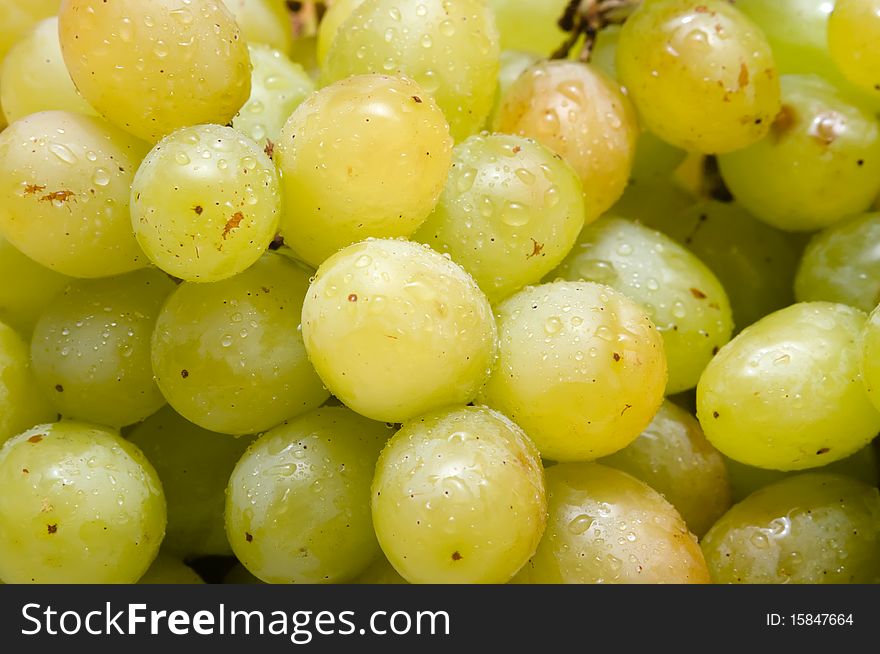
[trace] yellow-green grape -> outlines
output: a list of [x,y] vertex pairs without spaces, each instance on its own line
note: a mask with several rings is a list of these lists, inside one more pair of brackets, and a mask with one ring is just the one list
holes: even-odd
[[497,353],[499,338],[489,302],[470,276],[456,264],[425,246],[405,241],[379,239],[349,246],[326,261],[319,269],[305,300],[302,315],[302,332],[307,352],[316,370],[332,394],[354,410],[379,421],[401,422],[446,405],[467,403],[473,399],[486,380]]
[[205,584],[204,580],[191,568],[179,559],[161,551],[146,573],[138,580],[137,584]]
[[794,476],[759,490],[735,506],[719,520],[702,541],[702,546],[714,583],[759,584],[789,583],[804,584],[879,583],[880,579],[880,497],[877,488],[843,476],[813,473]]
[[199,125],[180,130],[166,137],[150,151],[137,171],[131,190],[131,221],[138,242],[146,254],[158,267],[175,276],[188,281],[208,282],[221,280],[240,273],[257,261],[275,236],[281,210],[281,197],[278,176],[271,160],[259,145],[234,129],[217,125]]
[[36,426],[7,441],[0,451],[0,577],[7,583],[133,583],[143,575],[157,554],[164,534],[166,515],[165,502],[159,477],[139,449],[111,430],[78,422],[60,422]]
[[[756,491],[771,484],[801,473],[766,469],[746,465],[725,457],[725,462],[732,491],[733,502],[739,502]],[[817,472],[836,474],[853,478],[873,486],[877,486],[880,476],[876,451],[873,445],[869,444],[850,456],[813,470]]]
[[590,460],[611,454],[627,446],[647,427],[662,402],[668,374],[662,339],[645,311],[633,301],[609,287],[587,282],[557,282],[524,289],[496,307],[501,342],[499,361],[480,399],[510,417],[534,440],[544,458],[556,461]]
[[31,343],[31,357],[34,371],[42,392],[63,417],[117,427],[138,422],[158,410],[166,402],[154,380],[150,356],[150,337],[163,303],[175,285],[166,275],[155,269],[146,269],[117,277],[94,280],[80,280],[69,285],[53,299],[36,324]]
[[664,178],[652,178],[635,180],[631,182],[621,197],[609,211],[609,215],[622,216],[636,221],[675,237],[666,226],[677,222],[677,216],[692,206],[697,199],[679,184],[672,176]]
[[574,244],[584,223],[585,213],[580,180],[571,167],[539,143],[525,138],[499,134],[483,134],[468,138],[456,147],[448,181],[436,209],[412,238],[450,256],[471,274],[492,303],[502,300],[526,285],[537,282],[559,264]]
[[327,9],[318,26],[316,53],[318,63],[323,66],[325,62],[332,43],[341,25],[364,0],[334,0]]
[[226,584],[249,585],[263,584],[265,583],[253,575],[242,565],[240,563],[236,563],[225,576],[222,583]]
[[237,557],[252,574],[269,583],[331,583],[349,580],[364,571],[379,553],[370,513],[370,484],[379,452],[392,432],[385,424],[371,421],[343,407],[325,407],[274,428],[255,442],[237,464],[229,480],[225,515],[228,538]]
[[529,50],[548,57],[562,45],[568,35],[559,28],[557,22],[563,16],[568,0],[488,0],[488,4],[494,14],[500,36],[502,49],[510,49]]
[[44,267],[24,255],[4,238],[0,235],[0,278],[12,280],[16,282],[0,286],[0,320],[28,337],[39,316],[54,296],[72,280],[68,277]]
[[720,174],[737,201],[757,217],[781,229],[793,231],[808,231],[826,227],[848,216],[867,210],[880,190],[880,122],[868,108],[848,98],[830,84],[815,76],[783,76],[782,81],[782,109],[773,122],[771,132],[762,140],[744,149],[719,157]]
[[262,43],[286,54],[290,51],[293,38],[290,21],[285,5],[285,0],[222,0],[223,4],[229,9],[240,29],[242,37],[249,43]]
[[724,289],[711,271],[693,254],[664,235],[631,221],[611,216],[605,216],[583,230],[574,249],[550,277],[573,281],[584,280],[611,286],[641,305],[662,336],[669,374],[666,392],[672,394],[694,387],[703,370],[716,351],[730,340],[733,327],[731,309]]
[[491,126],[495,120],[502,101],[511,87],[522,74],[530,67],[539,61],[539,57],[531,52],[508,50],[502,50],[500,57],[498,80],[494,103],[487,121],[487,126]]
[[0,69],[0,102],[5,119],[11,123],[30,114],[46,110],[65,110],[90,115],[97,115],[75,88],[63,60],[58,35],[58,19],[53,17],[41,22],[9,51]]
[[249,44],[250,59],[253,65],[250,97],[233,120],[231,125],[265,148],[267,155],[271,153],[275,144],[279,141],[282,129],[289,116],[315,88],[315,84],[300,64],[294,63],[281,51],[260,44]]
[[128,436],[129,440],[140,448],[156,470],[163,486],[167,503],[168,523],[162,548],[178,557],[191,557],[232,554],[226,536],[224,522],[225,495],[229,477],[235,465],[253,441],[252,437],[234,437],[205,430],[187,421],[169,407],[165,407],[135,427]]
[[53,270],[76,277],[98,277],[124,273],[146,266],[149,262],[138,246],[131,229],[129,199],[132,179],[149,146],[98,118],[61,111],[47,111],[24,117],[0,133],[0,233],[26,256]]
[[880,55],[875,48],[880,35],[880,3],[876,0],[837,0],[828,21],[827,34],[829,53],[836,65],[846,78],[864,90],[880,96]]
[[250,90],[250,63],[246,43],[233,16],[220,0],[191,0],[187,4],[169,0],[146,2],[140,0],[66,0],[59,13],[59,32],[63,55],[72,79],[86,101],[112,123],[151,143],[179,128],[202,123],[227,124],[249,97]]
[[418,2],[395,0],[364,0],[338,27],[324,61],[323,78],[330,83],[356,74],[371,73],[399,74],[413,79],[435,100],[446,116],[456,141],[475,133],[483,124],[493,104],[499,64],[499,39],[491,10],[483,0],[422,0]]
[[627,20],[620,33],[616,61],[619,78],[629,92],[645,125],[662,139],[683,149],[705,153],[719,153],[737,150],[757,141],[766,135],[780,107],[779,79],[771,48],[760,29],[734,7],[720,0],[696,3],[691,0],[658,0],[642,4]]
[[42,393],[35,379],[30,363],[27,346],[19,335],[11,328],[0,322],[0,445],[9,438],[37,424],[54,420],[57,415],[54,409]]
[[697,387],[697,414],[708,440],[728,457],[749,465],[780,470],[800,470],[820,466],[849,456],[869,443],[880,430],[880,414],[871,403],[863,385],[859,368],[859,340],[867,316],[859,310],[840,304],[814,302],[796,304],[767,316],[740,333],[709,363]]
[[880,239],[880,213],[866,213],[835,224],[813,237],[805,250],[798,269],[794,289],[798,301],[814,301],[819,300],[844,303],[870,313],[880,302],[880,250],[876,247]]
[[372,512],[376,535],[385,554],[396,570],[411,583],[506,583],[535,552],[544,530],[547,510],[543,470],[538,450],[522,429],[497,412],[485,407],[465,407],[439,410],[409,422],[390,441],[379,459],[372,487]]
[[864,385],[873,404],[880,410],[880,308],[875,308],[870,315],[869,319],[863,330],[860,348],[860,364]]
[[294,37],[290,53],[290,57],[292,61],[301,65],[307,72],[312,79],[317,80],[320,76],[320,67],[317,58],[317,37],[307,33],[303,33]]
[[691,414],[666,400],[661,406],[648,428],[634,441],[624,449],[598,462],[629,473],[663,495],[679,512],[692,532],[699,537],[703,535],[731,505],[731,489],[723,457],[706,439],[698,422]]
[[621,25],[611,24],[604,27],[596,33],[590,53],[590,62],[592,66],[598,69],[611,79],[618,79],[616,63],[616,56],[620,33]]
[[231,279],[209,284],[182,283],[163,306],[152,340],[152,363],[158,384],[170,404],[184,417],[205,429],[226,433],[254,433],[268,429],[287,419],[320,406],[329,395],[308,360],[299,329],[303,302],[308,290],[310,271],[278,253],[268,253],[252,267]]
[[409,582],[401,576],[384,555],[380,555],[367,569],[349,583],[368,585],[395,585],[408,584]]
[[546,470],[549,511],[547,529],[535,555],[521,573],[521,582],[541,584],[582,584],[603,583],[626,584],[667,583],[680,584],[709,583],[709,574],[699,545],[674,507],[652,488],[624,472],[594,463],[557,464]]
[[285,204],[281,228],[285,241],[301,259],[315,267],[343,247],[369,237],[394,237],[411,235],[434,208],[446,181],[452,157],[452,143],[447,122],[434,101],[415,83],[408,79],[378,75],[362,75],[343,80],[322,89],[305,100],[288,119],[275,150]]
[[534,138],[562,157],[575,169],[582,180],[588,223],[606,210],[621,196],[631,173],[638,132],[637,118],[630,102],[614,81],[589,65],[567,61],[550,61],[537,64],[524,72],[510,88],[502,100],[493,124],[496,131]]

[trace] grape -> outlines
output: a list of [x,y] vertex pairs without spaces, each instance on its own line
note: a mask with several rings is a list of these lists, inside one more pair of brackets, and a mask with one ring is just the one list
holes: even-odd
[[627,20],[620,32],[616,62],[619,79],[627,88],[645,125],[662,139],[683,149],[705,153],[722,153],[742,148],[763,138],[779,110],[779,80],[770,46],[758,27],[733,7],[720,0],[707,0],[698,4],[690,0],[658,0],[643,4]]
[[495,130],[533,138],[563,157],[582,178],[588,223],[610,207],[622,194],[631,172],[638,130],[636,115],[628,99],[621,92],[617,84],[593,67],[576,62],[552,61],[537,64],[521,75],[503,98],[493,125]]
[[607,213],[614,216],[620,216],[639,221],[649,227],[663,232],[675,238],[675,233],[667,227],[678,223],[678,216],[693,205],[696,200],[693,196],[671,177],[664,178],[634,179],[621,197]]
[[847,79],[862,89],[871,92],[877,97],[880,92],[880,58],[876,51],[876,44],[880,34],[880,3],[876,0],[837,0],[828,21],[827,34],[829,52],[834,62]]
[[277,173],[272,162],[258,145],[232,128],[215,125],[201,125],[180,130],[166,137],[149,152],[137,172],[131,188],[131,219],[138,242],[150,260],[166,272],[185,280],[205,282],[222,280],[241,272],[258,260],[275,235],[281,209],[281,198]]
[[226,124],[238,111],[250,94],[250,64],[246,44],[233,17],[220,0],[192,0],[184,4],[170,0],[143,2],[139,0],[65,0],[59,15],[59,32],[63,55],[73,81],[86,100],[112,123],[151,143],[179,128],[202,123]]
[[490,127],[496,119],[502,101],[509,90],[521,75],[530,67],[539,61],[539,57],[531,52],[508,50],[503,50],[500,54],[498,80],[494,103],[486,124]]
[[176,556],[185,557],[232,554],[226,536],[223,516],[227,483],[235,465],[252,441],[253,437],[234,437],[205,430],[185,420],[169,407],[165,407],[136,426],[129,434],[129,440],[141,449],[156,470],[163,486],[167,502],[168,521],[163,548]]
[[56,413],[50,404],[43,396],[34,377],[29,360],[27,346],[13,329],[0,322],[0,444],[18,433],[35,425],[55,419]]
[[543,471],[538,451],[523,431],[508,419],[485,406],[442,409],[409,422],[388,443],[377,464],[372,489],[372,510],[376,534],[383,550],[396,570],[411,583],[506,583],[535,552],[546,522],[546,504]]
[[249,43],[255,43],[264,44],[285,54],[290,51],[292,43],[292,34],[284,0],[221,0],[232,14],[241,31],[241,36]]
[[612,24],[603,27],[595,36],[593,45],[590,52],[590,64],[602,72],[611,79],[618,80],[616,63],[617,49],[619,41],[621,25]]
[[869,313],[880,301],[880,251],[876,245],[880,240],[880,213],[869,213],[856,216],[835,224],[813,237],[803,254],[795,281],[795,293],[799,301],[827,301],[844,303]]
[[723,457],[705,438],[697,420],[686,411],[667,401],[662,405],[650,424],[635,441],[622,450],[598,461],[603,464],[629,473],[661,493],[679,512],[694,535],[702,536],[731,505],[731,490]]
[[865,388],[872,403],[880,410],[880,308],[875,308],[870,315],[868,322],[863,328],[862,339],[860,346],[860,369],[862,373]]
[[111,430],[75,422],[61,422],[37,426],[7,441],[0,450],[0,577],[7,583],[134,583],[147,570],[157,553],[164,533],[166,515],[163,491],[155,471],[140,451]]
[[191,568],[180,560],[161,551],[146,573],[138,580],[137,584],[205,584],[204,580]]
[[412,78],[436,101],[448,120],[454,137],[459,141],[477,131],[483,124],[492,106],[499,64],[499,40],[491,11],[482,0],[422,0],[418,2],[395,0],[364,0],[340,25],[327,53],[322,75],[326,82],[337,81],[356,74],[371,73],[399,74]]
[[365,0],[334,0],[327,9],[318,26],[316,55],[319,64],[323,66],[327,60],[327,55],[341,25],[345,22],[355,9],[362,4]]
[[662,402],[667,374],[662,338],[643,309],[622,294],[598,283],[562,281],[524,289],[496,307],[501,343],[499,361],[480,399],[514,420],[534,440],[544,458],[559,461],[588,460],[608,455],[628,445],[646,428]]
[[584,206],[580,181],[571,167],[537,142],[521,137],[483,134],[469,138],[455,148],[449,179],[435,211],[415,234],[413,240],[425,243],[442,253],[448,253],[471,274],[493,304],[528,284],[536,282],[558,265],[575,242],[584,223]]
[[303,302],[308,289],[310,272],[279,254],[268,253],[250,269],[228,280],[207,284],[184,283],[177,288],[164,306],[156,324],[152,345],[152,363],[159,387],[172,406],[187,419],[206,429],[234,434],[253,433],[271,428],[286,419],[317,407],[329,396],[307,358],[299,328]]
[[445,405],[466,403],[473,400],[488,375],[497,353],[497,332],[490,305],[471,277],[455,263],[423,246],[400,240],[370,240],[345,248],[322,264],[303,305],[302,330],[307,352],[320,377],[333,394],[358,413],[377,420],[401,422]]
[[0,235],[0,278],[16,282],[0,286],[0,320],[25,335],[29,335],[40,314],[49,303],[53,296],[70,282],[70,278],[43,267],[21,253],[4,238]]
[[267,432],[251,446],[236,466],[229,481],[226,508],[226,526],[228,538],[237,557],[257,577],[269,583],[321,583],[345,581],[362,572],[379,553],[370,515],[370,482],[379,452],[391,433],[387,425],[370,421],[342,407],[328,407],[319,409]]
[[526,50],[548,56],[564,43],[567,35],[558,27],[557,22],[566,8],[567,0],[541,0],[537,2],[533,0],[489,0],[488,4],[494,14],[500,36],[502,48]]
[[369,237],[410,236],[433,210],[443,188],[450,166],[453,146],[445,118],[435,103],[417,84],[407,79],[376,75],[353,77],[324,88],[301,104],[286,123],[275,151],[277,164],[281,173],[285,207],[281,230],[286,242],[300,258],[315,267],[343,247]]
[[28,257],[52,270],[76,277],[93,277],[115,275],[141,268],[149,264],[132,234],[129,212],[130,187],[137,167],[147,151],[146,145],[98,118],[60,111],[48,111],[27,116],[0,133],[0,230],[5,238]]
[[561,265],[549,276],[574,281],[583,280],[606,284],[626,295],[643,307],[662,337],[669,370],[667,393],[676,393],[695,386],[703,369],[718,349],[729,341],[733,327],[730,307],[725,291],[710,270],[691,253],[660,233],[625,219],[607,216],[583,229],[576,246]]
[[25,37],[12,48],[3,61],[0,77],[0,102],[6,120],[11,123],[30,114],[45,110],[65,110],[90,115],[97,115],[75,88],[63,60],[58,37],[58,19],[53,17],[41,22]]
[[535,555],[521,574],[521,581],[533,583],[709,583],[708,571],[698,544],[675,509],[658,493],[642,482],[623,472],[594,463],[558,464],[546,470],[549,510],[547,529]]
[[782,110],[774,121],[770,134],[760,141],[742,150],[719,157],[721,175],[737,201],[757,217],[781,229],[796,231],[806,231],[826,227],[847,216],[866,210],[880,191],[880,123],[868,108],[854,102],[828,83],[815,76],[783,76],[782,81]]
[[771,583],[880,583],[880,528],[880,497],[877,489],[854,479],[839,476],[813,473],[794,476],[759,490],[731,509],[707,534],[702,544],[713,581],[720,583],[766,584]]
[[697,414],[706,436],[714,446],[730,458],[752,466],[782,470],[798,470],[820,466],[849,456],[870,442],[880,429],[880,414],[871,404],[861,381],[858,342],[866,317],[863,312],[841,304],[816,302],[796,304],[765,317],[739,334],[709,363],[697,387]]

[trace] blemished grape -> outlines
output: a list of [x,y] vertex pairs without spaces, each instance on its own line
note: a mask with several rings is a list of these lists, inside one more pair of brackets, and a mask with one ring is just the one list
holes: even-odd
[[425,246],[406,241],[376,239],[348,246],[322,264],[307,294],[302,313],[302,332],[309,358],[329,390],[350,408],[377,421],[401,422],[446,405],[463,404],[473,400],[489,375],[498,347],[497,329],[489,302],[470,276],[461,267]]
[[250,269],[227,280],[207,284],[183,283],[175,290],[162,309],[152,339],[152,365],[159,387],[172,406],[187,419],[208,430],[235,434],[254,433],[271,428],[287,419],[318,407],[329,395],[308,359],[299,328],[303,303],[308,288],[310,271],[277,253],[268,253]]
[[491,10],[483,0],[424,0],[417,2],[394,0],[364,0],[340,25],[327,53],[321,77],[329,83],[354,75],[369,73],[397,74],[412,78],[437,102],[449,122],[452,135],[458,140],[466,138],[482,126],[491,108],[494,97],[500,54],[499,39]]
[[482,134],[465,140],[455,148],[450,175],[437,207],[412,238],[450,256],[471,274],[492,303],[502,300],[526,285],[537,282],[559,264],[576,241],[585,219],[581,182],[572,168],[543,146],[529,139],[499,134]]
[[138,580],[137,584],[205,584],[204,580],[191,568],[179,559],[161,551],[146,573]]
[[7,583],[134,583],[147,570],[158,552],[165,530],[166,512],[162,487],[155,471],[137,447],[123,439],[115,431],[78,422],[61,422],[36,426],[7,441],[0,450],[0,578]]
[[583,230],[575,247],[563,262],[549,277],[574,281],[585,280],[607,285],[626,295],[642,306],[662,337],[669,375],[666,392],[672,394],[694,387],[706,365],[717,350],[729,341],[733,327],[731,311],[726,293],[718,280],[706,266],[690,252],[662,234],[631,221],[611,216],[605,216]]
[[717,583],[755,584],[802,583],[880,583],[880,495],[877,488],[847,477],[815,473],[797,475],[763,488],[736,505],[716,523],[703,540],[702,545],[713,581]]
[[36,324],[31,342],[31,358],[40,389],[62,416],[94,423],[119,427],[143,420],[166,403],[154,380],[150,356],[150,338],[162,304],[174,288],[174,284],[165,274],[155,269],[146,269],[121,276],[94,280],[79,280],[69,285],[53,299]]
[[227,483],[235,465],[253,441],[252,437],[235,437],[205,430],[187,421],[169,407],[165,407],[136,426],[128,435],[128,439],[140,448],[155,469],[162,484],[167,502],[167,529],[162,548],[175,556],[188,557],[232,554],[226,535],[224,521],[224,511]]
[[340,27],[356,8],[362,4],[365,0],[334,0],[327,9],[318,26],[316,53],[317,60],[320,65],[324,65],[327,55]]
[[527,562],[537,547],[546,522],[546,503],[543,470],[539,453],[526,434],[503,415],[486,407],[466,407],[440,410],[410,421],[391,439],[378,461],[372,487],[372,515],[378,541],[393,567],[411,583],[505,583]]
[[228,538],[237,557],[252,574],[269,583],[330,583],[350,580],[368,567],[379,552],[370,512],[370,485],[378,454],[392,432],[385,424],[371,421],[343,407],[325,407],[281,425],[266,433],[251,446],[235,467],[229,482],[226,507],[226,525]]
[[232,14],[241,31],[241,35],[249,44],[254,43],[264,44],[286,54],[290,52],[293,38],[288,15],[285,6],[285,0],[221,0]]
[[699,537],[703,535],[731,505],[731,490],[723,456],[706,440],[698,422],[691,414],[666,400],[662,405],[650,424],[635,441],[619,452],[599,460],[602,464],[627,472],[662,494],[679,512],[692,532]]
[[546,470],[549,513],[546,531],[536,553],[523,570],[519,580],[525,583],[553,584],[598,583],[709,583],[709,574],[699,545],[674,507],[648,485],[621,471],[593,463],[571,463],[552,466]]
[[98,118],[62,111],[48,111],[29,115],[0,132],[0,233],[28,257],[53,270],[75,277],[95,277],[115,275],[145,267],[149,262],[139,247],[132,232],[129,211],[130,188],[137,168],[148,149],[147,145]]
[[24,335],[29,336],[39,316],[57,292],[64,288],[73,279],[42,266],[24,255],[7,240],[0,235],[0,278],[12,280],[16,282],[0,286],[0,321],[14,328]]
[[557,22],[565,9],[568,0],[543,0],[536,2],[532,0],[487,0],[494,15],[500,36],[501,47],[505,49],[513,49],[530,51],[546,57],[561,46],[567,35],[558,27]]
[[827,35],[829,52],[835,64],[847,79],[862,89],[880,97],[880,56],[875,47],[880,34],[880,3],[876,0],[836,0],[828,21]]
[[593,67],[576,62],[564,61],[551,61],[536,64],[521,75],[502,98],[492,126],[496,131],[533,138],[564,158],[576,171],[582,182],[588,222],[592,221],[608,208],[621,196],[631,173],[639,128],[636,116],[631,104],[615,82]]
[[662,338],[644,310],[633,301],[609,287],[591,282],[557,282],[525,288],[496,307],[501,346],[499,360],[480,400],[515,420],[535,442],[544,458],[556,461],[590,460],[616,452],[637,438],[648,425],[662,402],[668,374]]
[[36,424],[44,423],[55,419],[57,415],[54,409],[41,392],[30,364],[27,345],[17,333],[7,325],[0,323],[0,444]]
[[151,150],[137,171],[131,189],[131,220],[137,240],[146,255],[161,269],[183,280],[205,282],[222,280],[241,272],[257,261],[275,236],[281,211],[281,197],[277,172],[272,162],[260,146],[234,129],[217,125],[201,125],[182,129],[166,137]]
[[370,237],[405,237],[411,235],[434,208],[445,184],[452,157],[452,141],[444,114],[418,84],[407,79],[382,75],[364,75],[348,78],[324,88],[301,104],[285,124],[275,151],[286,206],[280,232],[298,257],[315,267],[343,247]]
[[862,311],[840,304],[814,302],[795,304],[765,317],[739,334],[709,363],[697,387],[697,416],[709,441],[728,457],[752,466],[782,470],[800,470],[824,465],[851,455],[869,443],[880,430],[880,412],[872,405],[861,380],[859,343],[866,316]]
[[227,124],[249,97],[250,90],[250,63],[246,43],[233,16],[220,0],[193,0],[185,4],[168,0],[145,2],[141,0],[66,0],[59,14],[59,33],[63,55],[73,81],[88,103],[112,123],[151,143],[179,128],[204,123]]

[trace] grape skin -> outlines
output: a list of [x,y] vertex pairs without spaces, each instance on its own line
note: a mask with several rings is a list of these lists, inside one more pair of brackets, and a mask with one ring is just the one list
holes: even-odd
[[250,44],[256,43],[263,44],[287,54],[291,49],[293,38],[289,25],[289,17],[287,13],[284,0],[221,0],[233,16],[241,31],[242,37]]
[[55,419],[57,415],[54,409],[41,392],[31,366],[27,345],[15,331],[5,324],[0,323],[0,445],[11,437],[36,424],[44,423]]
[[876,0],[836,0],[828,21],[827,35],[829,52],[836,65],[848,80],[876,97],[880,97],[880,58],[876,51],[877,40],[880,36],[880,3]]

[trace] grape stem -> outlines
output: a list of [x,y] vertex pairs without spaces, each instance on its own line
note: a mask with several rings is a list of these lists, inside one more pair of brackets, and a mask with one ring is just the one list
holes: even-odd
[[578,40],[583,36],[584,41],[579,53],[579,60],[583,62],[589,61],[596,36],[601,29],[608,25],[615,24],[622,24],[634,9],[640,4],[642,0],[570,0],[557,23],[562,30],[570,34],[558,49],[552,53],[551,58],[556,59],[566,59]]

